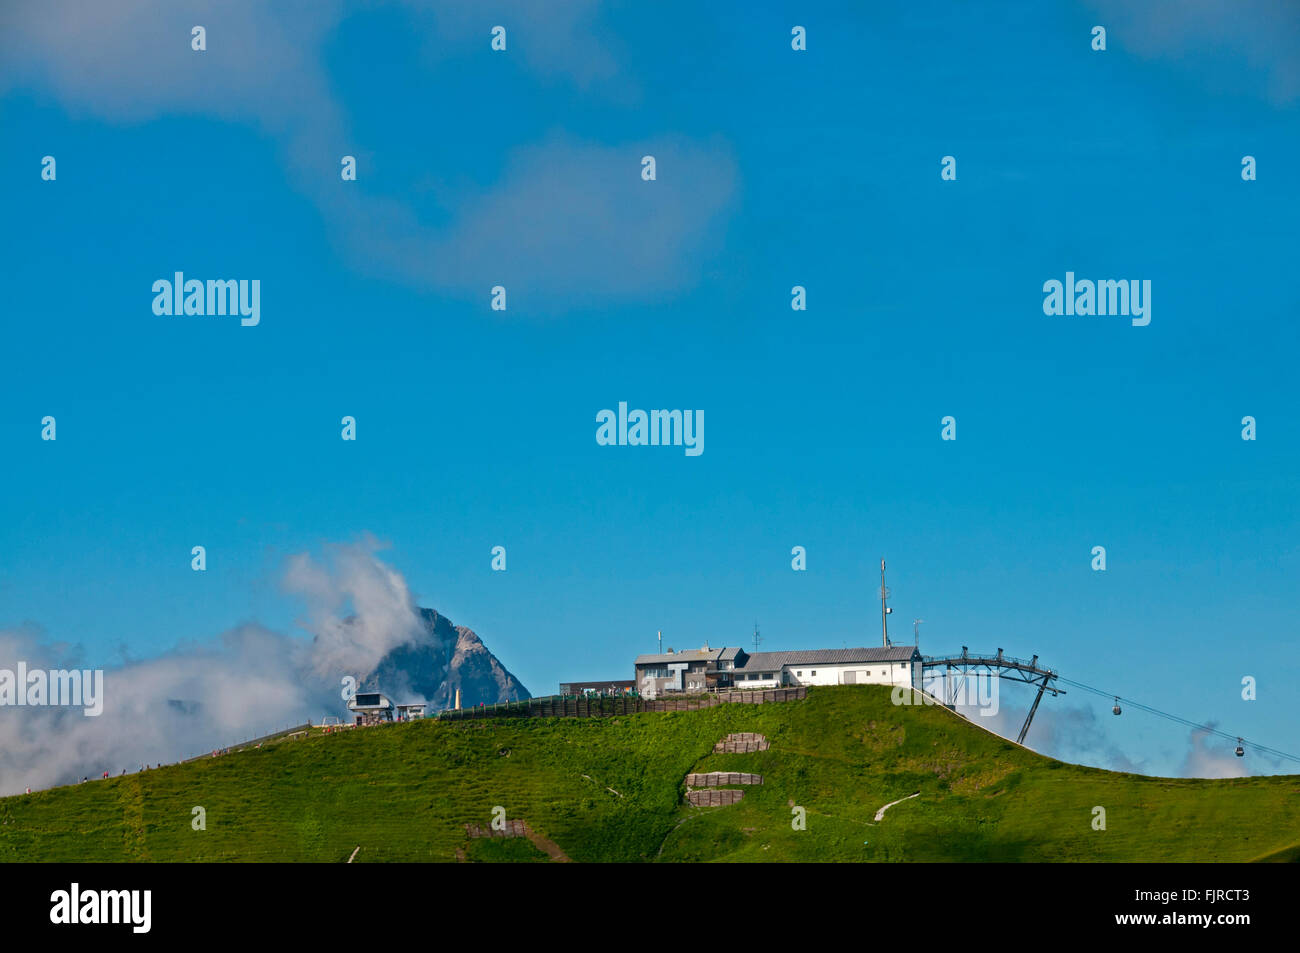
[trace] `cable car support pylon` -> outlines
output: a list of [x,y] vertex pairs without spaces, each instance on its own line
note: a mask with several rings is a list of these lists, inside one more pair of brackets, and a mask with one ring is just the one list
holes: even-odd
[[943,669],[946,689],[951,689],[950,696],[944,699],[944,704],[951,708],[955,707],[958,691],[952,674],[959,671],[963,684],[970,673],[996,675],[1001,679],[1021,682],[1037,688],[1037,693],[1016,740],[1019,745],[1023,743],[1045,691],[1055,695],[1066,694],[1065,690],[1052,685],[1058,678],[1057,672],[1038,666],[1038,655],[1027,661],[1006,656],[1000,647],[995,656],[971,655],[967,647],[963,645],[961,655],[944,657],[924,656],[922,662],[923,669]]

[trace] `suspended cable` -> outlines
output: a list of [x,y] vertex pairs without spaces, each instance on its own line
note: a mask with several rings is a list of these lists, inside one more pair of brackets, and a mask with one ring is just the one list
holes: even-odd
[[1056,680],[1103,697],[1112,697],[1131,706],[1190,728],[1223,738],[1241,745],[1247,745],[1258,751],[1270,754],[1278,758],[1300,763],[1300,757],[1283,751],[1250,741],[1208,725],[1200,724],[1142,703],[1134,699],[1098,689],[1092,686],[1058,675]]

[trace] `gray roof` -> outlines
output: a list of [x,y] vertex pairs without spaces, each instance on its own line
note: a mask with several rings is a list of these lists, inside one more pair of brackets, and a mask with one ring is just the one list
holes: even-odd
[[905,662],[920,654],[916,646],[892,646],[888,648],[880,647],[863,647],[855,648],[751,653],[736,670],[744,672],[763,671],[775,671],[788,665],[841,664],[891,662]]
[[717,660],[726,649],[719,648],[706,650],[698,649],[681,651],[670,654],[660,654],[638,655],[635,661],[635,665],[656,664],[710,660]]

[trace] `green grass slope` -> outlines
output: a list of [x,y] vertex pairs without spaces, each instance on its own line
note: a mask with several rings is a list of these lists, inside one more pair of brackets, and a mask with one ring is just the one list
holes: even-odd
[[[525,719],[447,723],[429,720],[291,740],[214,759],[0,800],[0,861],[344,861],[360,846],[356,861],[545,861],[548,855],[525,839],[469,840],[465,824],[488,828],[497,805],[577,861],[1232,861],[1296,858],[1300,837],[1300,776],[1221,780],[1156,779],[1065,764],[1034,754],[984,731],[939,707],[893,705],[887,688],[862,686],[814,689],[804,701],[596,719]],[[684,801],[686,773],[713,770],[755,772],[765,777],[738,805],[694,808]],[[730,732],[759,731],[770,739],[770,750],[748,754],[714,754],[713,744]],[[920,796],[891,807],[879,823],[872,820],[879,807],[917,792]],[[192,829],[195,806],[206,811],[206,831]],[[1105,808],[1106,830],[1093,830],[1094,807]],[[806,811],[806,830],[794,830],[795,806]]]

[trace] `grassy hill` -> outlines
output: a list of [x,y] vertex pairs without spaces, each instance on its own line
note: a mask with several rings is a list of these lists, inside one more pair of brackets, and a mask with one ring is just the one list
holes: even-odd
[[[604,719],[521,719],[449,723],[430,720],[290,740],[213,759],[0,800],[0,859],[8,861],[345,861],[358,845],[357,861],[548,860],[526,839],[469,839],[465,824],[488,828],[496,805],[576,861],[1229,861],[1298,858],[1300,850],[1300,776],[1221,780],[1156,779],[1069,765],[1035,754],[985,732],[942,708],[893,705],[884,687],[815,688],[806,700],[757,706],[731,704],[694,712],[648,713]],[[736,805],[700,809],[684,803],[684,776],[691,771],[754,771],[765,778]],[[762,732],[771,749],[747,754],[714,754],[714,743],[731,732]],[[792,806],[806,808],[807,830],[792,830]],[[896,805],[876,824],[879,807],[919,791],[919,796]],[[1094,806],[1106,810],[1106,831],[1092,830]],[[191,829],[194,807],[206,810],[206,831]]]

